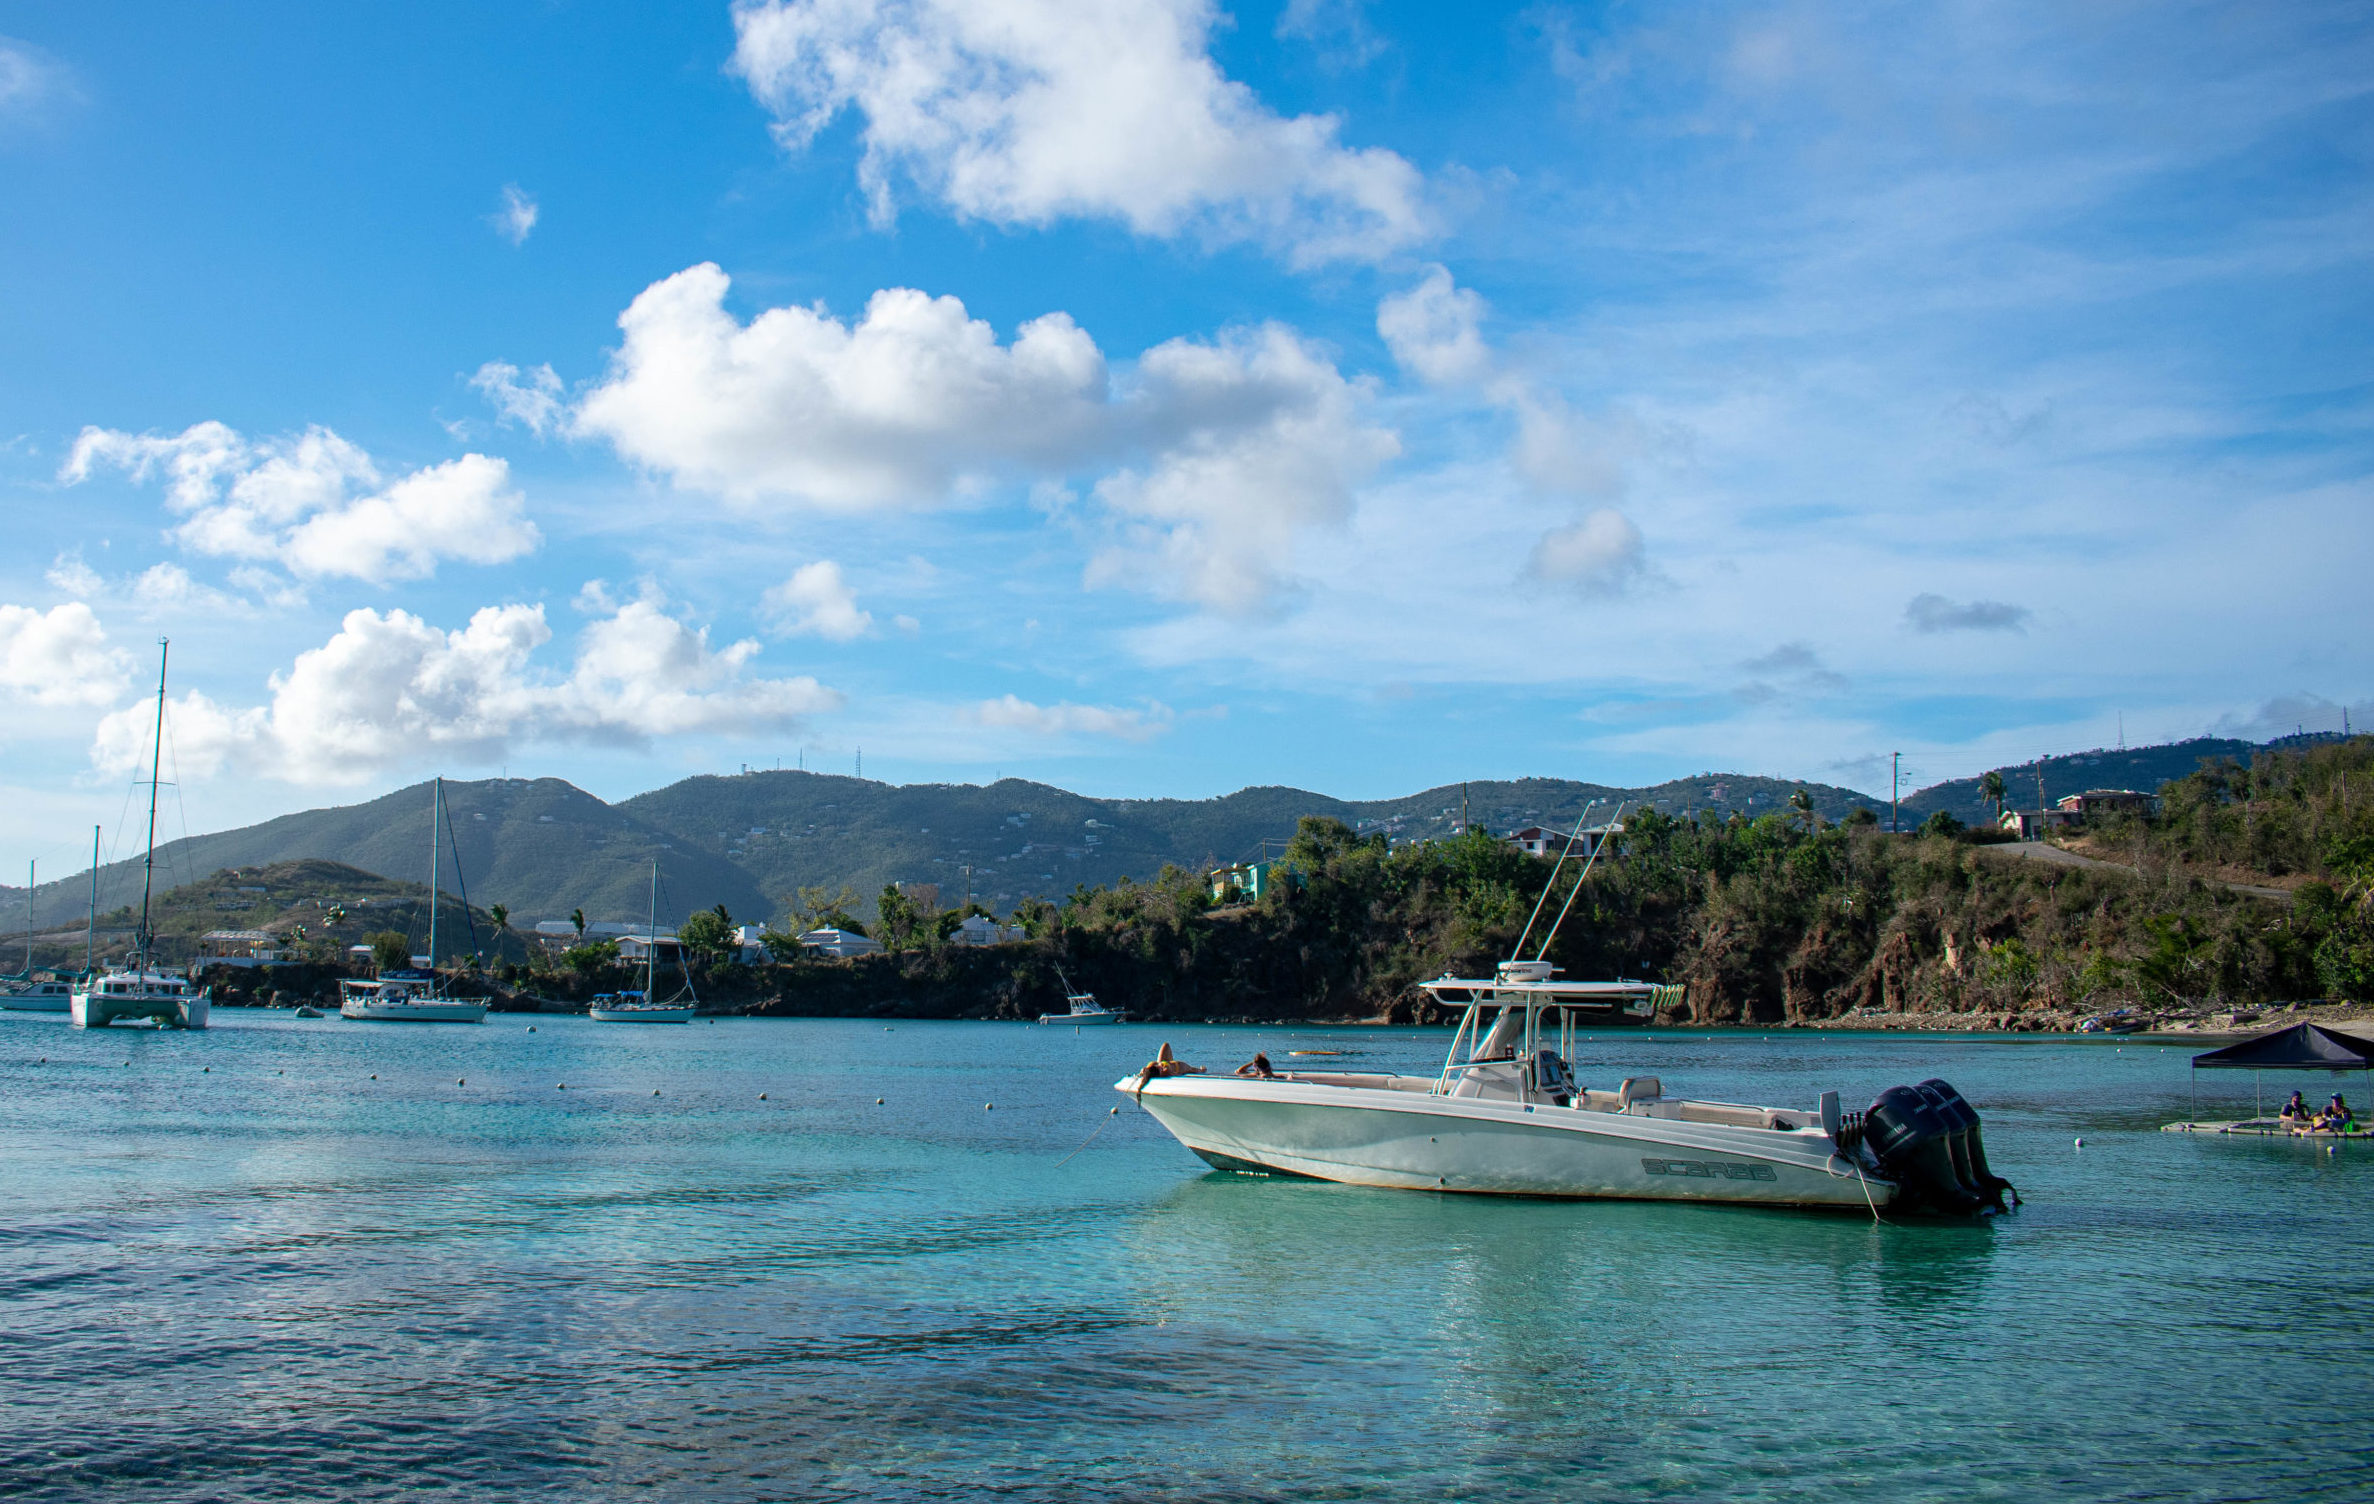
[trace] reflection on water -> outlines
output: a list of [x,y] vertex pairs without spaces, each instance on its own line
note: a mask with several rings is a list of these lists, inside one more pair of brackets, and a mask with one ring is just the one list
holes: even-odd
[[624,1033],[566,1020],[462,1030],[309,1024],[226,1011],[210,1035],[95,1036],[0,1018],[0,1492],[29,1498],[548,1497],[1156,1499],[2338,1497],[2363,1488],[2370,1444],[2263,1376],[2355,1365],[2370,1277],[2312,1252],[2365,1244],[2368,1158],[2155,1133],[2185,1102],[2184,1054],[2050,1042],[1648,1035],[1593,1043],[1589,1077],[1658,1073],[1676,1093],[1807,1104],[1826,1085],[1862,1101],[1894,1082],[1945,1075],[1987,1114],[1990,1153],[2031,1200],[2021,1215],[1976,1228],[1722,1207],[1532,1201],[1383,1191],[1212,1173],[1108,1089],[1164,1036],[1208,1062],[1297,1047],[1365,1050],[1364,1064],[1430,1070],[1444,1042],[1435,1032],[1032,1028],[776,1021]]

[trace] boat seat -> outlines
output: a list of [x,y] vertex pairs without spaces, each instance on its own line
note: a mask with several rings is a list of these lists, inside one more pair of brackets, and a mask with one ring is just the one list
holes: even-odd
[[1624,1078],[1618,1089],[1619,1110],[1628,1109],[1636,1103],[1654,1102],[1662,1098],[1661,1080],[1656,1077]]

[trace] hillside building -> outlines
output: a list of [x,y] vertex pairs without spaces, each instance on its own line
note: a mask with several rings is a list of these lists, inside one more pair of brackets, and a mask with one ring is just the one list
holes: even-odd
[[1214,870],[1207,874],[1210,898],[1216,905],[1231,902],[1258,902],[1268,890],[1274,861],[1256,861]]
[[881,943],[865,936],[837,928],[820,928],[803,932],[798,938],[803,948],[825,955],[840,958],[875,954],[883,949]]
[[2058,808],[2080,823],[2102,815],[2117,813],[2151,814],[2157,809],[2158,800],[2154,795],[2133,790],[2119,789],[2096,789],[2064,797],[2058,801]]
[[948,937],[952,945],[983,947],[1015,942],[1026,938],[1020,925],[1001,925],[991,919],[975,914],[965,918]]
[[277,962],[282,958],[279,938],[265,931],[253,930],[228,931],[218,930],[201,935],[199,945],[199,966],[223,965],[249,967]]

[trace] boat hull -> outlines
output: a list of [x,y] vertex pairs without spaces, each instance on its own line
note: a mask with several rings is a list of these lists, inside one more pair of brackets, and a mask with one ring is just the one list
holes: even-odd
[[106,1027],[125,1020],[153,1020],[167,1027],[202,1030],[209,1026],[210,996],[204,993],[188,996],[158,995],[103,995],[77,991],[70,998],[68,1013],[74,1028]]
[[1698,1201],[1873,1211],[1890,1203],[1897,1189],[1832,1153],[1830,1141],[1817,1131],[1791,1134],[1558,1107],[1431,1095],[1426,1092],[1320,1086],[1291,1081],[1187,1076],[1116,1083],[1188,1148],[1221,1169],[1254,1169],[1376,1187],[1547,1197]]
[[480,1002],[442,1001],[430,1003],[371,1002],[348,999],[340,1007],[340,1016],[351,1020],[372,1021],[478,1023],[483,1021],[488,1006]]
[[70,1013],[71,997],[64,995],[0,995],[0,1009],[19,1011],[61,1014]]
[[692,1008],[602,1009],[588,1009],[588,1016],[592,1021],[606,1023],[653,1024],[690,1023],[696,1015]]
[[1045,1024],[1100,1025],[1120,1022],[1121,1014],[1111,1012],[1101,1012],[1093,1014],[1048,1014],[1039,1016],[1038,1023]]

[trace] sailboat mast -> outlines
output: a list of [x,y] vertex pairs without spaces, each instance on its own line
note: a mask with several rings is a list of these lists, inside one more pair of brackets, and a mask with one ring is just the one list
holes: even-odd
[[29,979],[32,969],[34,950],[34,932],[36,927],[35,892],[37,885],[37,858],[29,861],[28,900],[28,916],[26,970]]
[[98,870],[100,863],[100,845],[101,827],[95,824],[93,855],[89,887],[89,914],[86,925],[86,975],[95,967],[95,925]]
[[644,991],[644,1000],[647,1004],[654,1001],[656,954],[656,910],[659,873],[659,864],[656,856],[653,863],[649,919],[647,925],[646,961],[647,965],[646,984]]
[[137,956],[136,969],[145,974],[149,965],[151,904],[153,893],[154,837],[158,798],[158,781],[161,776],[162,725],[165,713],[167,669],[169,662],[169,638],[160,638],[160,668],[154,740],[152,746],[152,773],[144,869],[144,884],[140,925],[136,935]]
[[433,795],[431,841],[431,874],[428,929],[428,952],[430,976],[434,978],[437,964],[436,929],[439,876],[439,839],[442,816],[442,783],[441,776],[433,780]]

